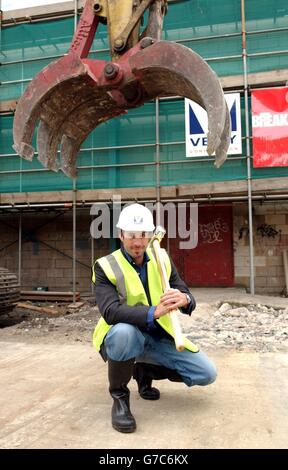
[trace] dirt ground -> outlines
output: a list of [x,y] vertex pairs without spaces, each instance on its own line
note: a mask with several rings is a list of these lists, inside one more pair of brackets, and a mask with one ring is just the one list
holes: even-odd
[[[0,340],[11,341],[17,341],[22,340],[30,342],[53,343],[67,343],[76,342],[91,343],[92,339],[93,330],[100,316],[98,309],[93,298],[87,298],[80,302],[83,303],[82,308],[73,308],[73,305],[68,303],[46,302],[30,302],[31,306],[42,307],[50,309],[54,308],[56,313],[52,314],[17,307],[12,311],[4,315],[0,315]],[[29,305],[29,301],[24,303]]]
[[[157,381],[156,385],[161,391],[161,399],[153,403],[140,399],[134,379],[129,384],[132,411],[137,421],[137,431],[131,435],[120,434],[111,427],[111,400],[107,388],[107,366],[92,346],[92,334],[99,315],[94,299],[90,297],[83,298],[84,304],[78,309],[66,304],[46,303],[30,304],[35,307],[53,308],[58,313],[48,314],[30,309],[18,308],[6,315],[0,316],[0,342],[1,346],[0,369],[0,449],[87,449],[172,449],[288,448],[287,368],[288,312],[286,299],[252,297],[238,290],[214,291],[205,289],[194,293],[199,303],[191,318],[181,315],[184,332],[197,339],[197,344],[205,350],[217,366],[218,374],[216,382],[207,387],[186,387],[182,384],[167,381]],[[7,401],[7,396],[14,398]]]

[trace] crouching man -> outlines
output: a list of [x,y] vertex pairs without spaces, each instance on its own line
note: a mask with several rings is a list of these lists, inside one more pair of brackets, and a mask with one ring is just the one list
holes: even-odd
[[181,352],[176,350],[171,326],[167,312],[179,308],[183,314],[190,315],[196,306],[195,301],[187,286],[180,277],[175,266],[165,250],[163,252],[169,283],[171,288],[163,294],[160,275],[153,251],[148,245],[155,229],[151,212],[144,205],[132,204],[121,211],[117,225],[122,247],[109,255],[96,260],[92,268],[98,307],[102,316],[95,329],[93,337],[94,346],[108,364],[109,391],[113,399],[112,414],[112,425],[117,431],[127,433],[135,431],[136,423],[130,409],[128,384],[132,376],[137,382],[140,396],[147,400],[157,400],[161,397],[159,390],[152,386],[152,380],[170,379],[170,381],[183,382],[190,387],[196,385],[208,385],[216,379],[216,368],[205,354],[186,338],[185,341],[185,350]]

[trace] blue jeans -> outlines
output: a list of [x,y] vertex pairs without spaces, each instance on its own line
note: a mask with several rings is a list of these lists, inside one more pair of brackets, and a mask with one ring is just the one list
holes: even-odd
[[187,386],[200,385],[207,385],[215,381],[217,373],[214,365],[205,354],[201,351],[194,353],[186,349],[181,352],[177,351],[175,347],[174,340],[167,337],[158,338],[148,333],[141,331],[136,327],[130,324],[124,323],[118,323],[111,328],[108,332],[105,339],[105,346],[108,358],[117,361],[125,361],[134,358],[139,362],[144,362],[162,365],[168,368],[176,370],[178,374],[182,377],[183,381]]

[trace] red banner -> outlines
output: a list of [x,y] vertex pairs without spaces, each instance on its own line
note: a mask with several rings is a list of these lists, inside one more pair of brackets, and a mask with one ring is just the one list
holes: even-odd
[[281,88],[275,88],[252,91],[252,126],[253,148],[253,167],[275,167],[288,166],[288,86]]

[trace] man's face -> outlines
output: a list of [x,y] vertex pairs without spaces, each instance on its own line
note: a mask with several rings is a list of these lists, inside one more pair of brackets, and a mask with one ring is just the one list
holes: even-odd
[[120,239],[122,242],[124,247],[127,252],[133,259],[141,261],[149,243],[150,237],[151,239],[152,233],[150,232],[135,232],[121,231],[120,235]]

